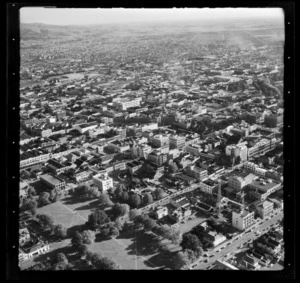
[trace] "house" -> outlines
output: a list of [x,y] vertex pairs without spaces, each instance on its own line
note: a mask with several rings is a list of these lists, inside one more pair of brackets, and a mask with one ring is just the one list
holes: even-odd
[[241,265],[247,268],[247,269],[258,270],[261,266],[259,264],[259,260],[254,257],[253,257],[249,255],[245,255],[242,260],[242,261]]
[[31,240],[23,245],[22,247],[19,247],[19,262],[25,261],[30,259],[31,258],[36,255],[43,254],[49,251],[50,249],[50,247],[48,243],[43,241],[39,239],[34,239],[36,240]]
[[27,182],[23,181],[22,180],[19,184],[19,193],[20,199],[26,198],[28,189],[29,189],[29,186]]
[[168,215],[168,208],[165,206],[158,206],[156,209],[155,213],[154,214],[157,219],[160,219]]
[[214,247],[215,247],[224,242],[227,238],[223,235],[219,234],[215,231],[209,231],[208,233],[204,234],[204,241],[208,242],[210,244]]
[[181,206],[174,210],[169,214],[169,217],[173,220],[177,222],[181,221],[185,218],[189,217],[191,215],[191,211],[189,207],[185,207]]
[[30,240],[30,234],[27,228],[22,228],[24,229],[19,229],[19,242],[20,246],[24,245],[26,242]]

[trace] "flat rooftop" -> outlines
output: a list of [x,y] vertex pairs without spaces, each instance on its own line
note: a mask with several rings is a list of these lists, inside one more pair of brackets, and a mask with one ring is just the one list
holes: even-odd
[[41,175],[40,178],[53,185],[56,185],[61,183],[64,182],[59,179],[59,178],[52,176],[54,175],[44,174],[46,175]]

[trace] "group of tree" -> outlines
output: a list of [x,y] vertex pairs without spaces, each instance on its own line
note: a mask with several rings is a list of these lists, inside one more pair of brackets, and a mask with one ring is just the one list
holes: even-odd
[[197,260],[203,253],[202,247],[202,243],[196,235],[189,233],[183,235],[180,245],[182,247],[182,251],[178,252],[175,256],[173,260],[173,268],[176,269],[181,269],[191,264]]
[[21,203],[20,209],[21,213],[23,211],[32,211],[30,212],[34,215],[36,215],[37,203],[37,201],[35,199],[31,198],[25,198],[27,199],[23,199]]
[[130,206],[130,207],[134,208],[138,208],[141,204],[141,197],[137,194],[133,194],[131,195],[130,195],[128,199],[128,203]]
[[71,240],[72,245],[77,248],[83,244],[87,244],[88,245],[94,243],[95,239],[95,234],[93,231],[89,230],[85,230],[81,232],[77,231],[76,231],[72,239]]
[[67,238],[67,234],[68,230],[66,227],[61,224],[58,224],[53,226],[53,232],[56,237],[60,239],[64,239]]
[[63,194],[63,192],[56,189],[54,189],[49,192],[51,193],[46,192],[42,192],[39,196],[38,201],[39,208],[40,207],[47,205],[51,203],[56,202],[62,198]]
[[153,202],[153,198],[151,193],[148,193],[144,194],[142,201],[143,205],[147,205]]
[[182,239],[182,235],[178,228],[172,227],[167,226],[169,225],[164,225],[153,228],[155,229],[152,231],[159,236],[164,239],[170,240],[173,244],[178,244],[180,243]]
[[102,257],[102,256],[96,253],[87,252],[86,256],[86,260],[90,262],[94,268],[94,269],[99,270],[114,270],[121,269],[119,265],[114,261],[111,259],[106,257]]
[[104,238],[111,237],[115,237],[119,236],[121,229],[122,231],[123,224],[118,220],[114,221],[116,222],[109,222],[102,226],[99,230],[99,235]]
[[148,215],[140,214],[141,215],[137,215],[134,219],[135,228],[138,229],[144,229],[146,231],[151,231],[158,227],[158,225],[155,220],[151,219]]
[[74,189],[72,195],[74,198],[78,198],[82,200],[91,199],[97,198],[100,197],[100,192],[98,188],[96,187],[90,186],[86,184],[83,184]]
[[119,217],[123,216],[128,215],[128,214],[130,210],[130,208],[128,204],[124,204],[116,203],[112,208],[112,214],[116,220]]
[[154,196],[156,200],[162,199],[164,195],[164,190],[160,188],[156,188],[156,189],[153,193]]
[[69,270],[73,269],[72,263],[71,265],[68,260],[64,254],[62,253],[58,253],[56,256],[52,265],[52,270]]
[[88,220],[86,224],[92,229],[94,230],[111,221],[107,214],[103,211],[99,209],[89,215],[88,218]]
[[36,218],[37,218],[41,226],[46,229],[53,229],[54,225],[54,221],[52,217],[46,214],[37,214]]
[[110,198],[108,194],[106,193],[102,193],[101,195],[100,193],[99,199],[99,203],[100,205],[109,206],[113,206],[113,203]]

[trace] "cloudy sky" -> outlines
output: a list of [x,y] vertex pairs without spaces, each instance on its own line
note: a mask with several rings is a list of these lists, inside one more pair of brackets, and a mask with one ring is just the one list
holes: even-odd
[[115,8],[111,9],[107,8],[97,9],[55,8],[27,7],[20,10],[20,17],[21,23],[41,23],[59,25],[82,25],[91,24],[112,23],[147,22],[182,20],[217,19],[242,18],[257,17],[283,19],[283,11],[279,8],[206,8],[202,9],[196,8],[184,8],[162,9],[133,9]]

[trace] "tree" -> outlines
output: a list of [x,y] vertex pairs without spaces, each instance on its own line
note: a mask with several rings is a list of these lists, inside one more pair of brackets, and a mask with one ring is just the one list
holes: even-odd
[[110,199],[109,195],[105,193],[101,193],[103,194],[100,194],[99,199],[99,203],[103,205],[110,206],[114,205],[113,204],[113,203]]
[[143,198],[143,204],[145,205],[149,204],[153,202],[153,198],[151,194],[150,193],[146,193]]
[[54,222],[53,218],[48,215],[44,214],[38,214],[37,217],[41,225],[46,228],[52,228],[54,223]]
[[105,257],[104,256],[101,260],[101,263],[99,267],[102,267],[99,269],[106,270],[115,270],[120,269],[120,267],[116,262],[109,258]]
[[92,213],[89,215],[87,224],[94,229],[99,226],[104,225],[104,224],[109,222],[109,219],[107,215],[104,211],[100,210],[96,210],[98,211]]
[[197,236],[190,233],[186,233],[188,234],[184,234],[182,238],[182,243],[181,241],[180,245],[183,249],[184,250],[188,249],[193,251],[195,252],[199,252],[202,245],[198,237]]
[[49,196],[50,198],[50,194],[46,192],[44,192],[40,194],[38,201],[40,207],[43,206],[48,205],[50,203]]
[[181,232],[177,229],[175,228],[171,228],[168,233],[167,235],[168,239],[172,241],[173,244],[179,244],[182,240],[182,236]]
[[55,237],[56,236],[59,238],[66,238],[67,236],[67,228],[64,226],[60,224],[56,225],[55,225],[53,230],[54,230]]
[[32,215],[32,216],[36,216],[37,212],[37,208],[35,207],[34,207],[30,210]]
[[89,251],[89,250],[88,246],[84,244],[80,244],[77,249],[78,255],[81,257],[86,256]]
[[27,191],[28,195],[36,196],[36,189],[35,191],[34,187],[29,187],[28,192]]
[[187,253],[182,252],[178,252],[173,259],[173,268],[177,270],[179,270],[183,268],[189,264],[190,262],[186,254]]
[[83,237],[81,233],[77,231],[76,231],[71,241],[72,245],[77,248],[78,247],[83,244]]
[[115,196],[119,199],[120,199],[124,190],[123,189],[120,185],[114,192]]
[[82,235],[82,243],[85,244],[92,244],[95,240],[95,233],[93,231],[89,230],[86,230],[81,233]]
[[129,196],[128,192],[124,191],[123,191],[120,197],[120,200],[125,203],[128,201],[129,197]]
[[140,196],[136,194],[134,194],[130,196],[128,200],[128,204],[129,203],[131,207],[138,208],[140,206],[141,202]]
[[157,188],[154,192],[154,195],[157,200],[163,198],[164,192],[161,188]]
[[54,199],[57,194],[56,189],[52,189],[50,192],[50,196],[49,198],[53,203],[54,201]]
[[99,192],[98,188],[94,187],[88,187],[87,193],[86,194],[88,198],[96,198],[100,196],[100,192]]
[[149,218],[144,219],[143,226],[144,224],[144,229],[147,230],[151,230],[158,225],[157,224],[153,219],[152,219],[148,217]]
[[114,224],[115,226],[119,231],[122,230],[124,224],[123,223],[120,219],[116,219],[115,223]]
[[29,199],[25,199],[22,204],[20,210],[23,211],[32,210],[32,209],[37,207],[37,202],[34,200],[27,198]]
[[170,232],[171,228],[170,227],[166,225],[161,225],[163,226],[158,226],[153,229],[153,232],[157,234],[158,236],[162,236],[161,237],[166,239],[170,237],[171,231]]
[[131,209],[129,213],[129,219],[132,221],[134,221],[135,217],[141,214],[141,212],[137,209]]
[[95,269],[104,270],[109,270],[120,269],[120,267],[116,262],[111,259],[107,258],[95,253],[89,253],[87,257],[87,259],[91,262]]
[[170,172],[174,173],[178,171],[178,167],[176,163],[177,162],[173,162],[169,164],[169,168]]
[[129,213],[130,208],[129,205],[125,204],[121,204],[117,203],[113,206],[112,211],[112,213],[116,218],[122,216],[123,216]]

